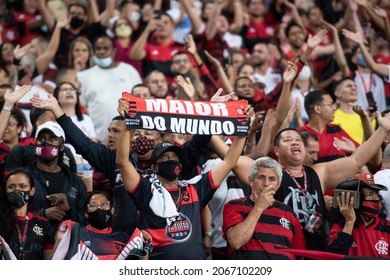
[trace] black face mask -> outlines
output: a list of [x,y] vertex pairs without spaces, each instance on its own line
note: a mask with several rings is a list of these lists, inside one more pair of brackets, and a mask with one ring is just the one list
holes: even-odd
[[171,182],[172,181],[176,180],[181,172],[181,170],[182,166],[181,166],[180,162],[174,160],[170,160],[168,161],[163,162],[156,164],[158,165],[156,174],[167,180]]
[[7,194],[7,198],[10,203],[18,209],[22,207],[31,199],[30,192],[31,191],[26,191],[16,190],[12,192]]
[[71,19],[70,23],[70,27],[73,29],[78,29],[80,27],[84,24],[84,20],[80,18],[77,16],[73,16]]
[[90,225],[94,228],[102,230],[111,226],[111,222],[112,216],[111,210],[104,210],[99,208],[95,211],[90,213],[88,213],[88,219],[87,219]]

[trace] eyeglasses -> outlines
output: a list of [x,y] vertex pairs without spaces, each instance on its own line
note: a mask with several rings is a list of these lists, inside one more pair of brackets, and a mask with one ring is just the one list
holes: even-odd
[[336,106],[336,103],[332,102],[328,102],[330,103],[322,103],[318,105],[323,106],[328,106],[333,107],[331,106]]
[[7,127],[12,127],[16,125],[16,122],[11,122],[11,121],[7,123]]
[[77,90],[73,88],[63,88],[65,89],[60,89],[59,93],[60,92],[61,93],[65,93],[69,92],[73,93],[77,93]]
[[173,60],[172,63],[174,64],[187,63],[191,60],[187,59],[179,59],[177,60]]
[[92,203],[87,205],[88,209],[89,210],[93,212],[94,211],[95,211],[99,208],[103,210],[110,210],[111,208],[110,201],[106,201],[108,202],[99,203],[101,204],[96,203]]

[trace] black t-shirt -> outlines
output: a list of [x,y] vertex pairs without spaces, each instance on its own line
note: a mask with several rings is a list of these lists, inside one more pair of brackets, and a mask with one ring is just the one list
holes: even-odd
[[40,170],[40,171],[45,178],[46,182],[46,186],[48,187],[48,194],[62,193],[64,189],[65,179],[66,181],[66,176],[63,170],[62,169],[58,172],[53,173]]

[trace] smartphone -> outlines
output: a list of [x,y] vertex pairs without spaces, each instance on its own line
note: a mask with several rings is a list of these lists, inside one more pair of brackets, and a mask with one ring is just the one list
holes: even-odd
[[332,206],[337,207],[338,207],[337,197],[341,197],[339,198],[341,199],[342,192],[346,193],[344,194],[350,193],[350,197],[353,197],[354,199],[354,206],[353,204],[354,209],[358,209],[360,206],[360,192],[358,191],[345,190],[339,189],[335,189],[332,201]]
[[23,70],[25,69],[20,69],[18,72],[18,81],[19,81],[25,77],[27,73],[25,73],[27,72]]
[[374,99],[373,95],[374,94],[370,91],[366,93],[367,102],[368,102],[369,111],[372,112],[376,112],[378,110],[376,102]]
[[161,19],[162,11],[160,10],[154,10],[153,15],[154,13],[154,19]]

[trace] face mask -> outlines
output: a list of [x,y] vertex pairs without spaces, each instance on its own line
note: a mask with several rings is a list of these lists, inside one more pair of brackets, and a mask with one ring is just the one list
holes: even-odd
[[372,218],[377,218],[382,208],[382,204],[380,200],[363,200],[363,201],[360,207],[360,211],[366,216]]
[[121,25],[123,26],[118,27],[115,29],[115,33],[117,37],[130,37],[132,33],[132,30],[130,26],[126,25]]
[[151,139],[150,139],[143,135],[140,135],[140,136],[136,138],[134,143],[132,145],[132,150],[136,152],[139,155],[144,155],[151,150],[153,150],[154,146],[154,141]]
[[16,190],[12,192],[7,194],[7,198],[10,203],[18,209],[25,205],[30,199],[31,197],[29,193],[30,193],[30,191],[26,191]]
[[359,53],[357,59],[358,57],[358,64],[363,67],[367,67],[366,61],[365,60],[362,54],[363,53]]
[[36,156],[41,160],[45,162],[50,162],[57,158],[59,154],[60,148],[57,146],[51,145],[45,142],[45,143],[36,147]]
[[310,80],[309,79],[311,75],[311,70],[309,66],[305,65],[302,69],[297,78],[298,80],[303,82],[304,81]]
[[167,180],[171,182],[177,179],[181,171],[182,166],[181,166],[180,162],[174,160],[170,160],[168,161],[163,162],[156,164],[158,165],[156,174]]
[[90,213],[88,213],[88,219],[87,219],[90,225],[94,228],[102,230],[111,226],[111,222],[112,216],[111,210],[104,210],[99,208],[95,211]]
[[113,61],[111,56],[104,58],[97,58],[95,55],[93,58],[96,65],[97,65],[102,68],[107,68],[111,65]]
[[70,27],[73,29],[78,29],[80,27],[84,24],[84,20],[80,18],[77,16],[73,16],[71,19],[70,23]]

